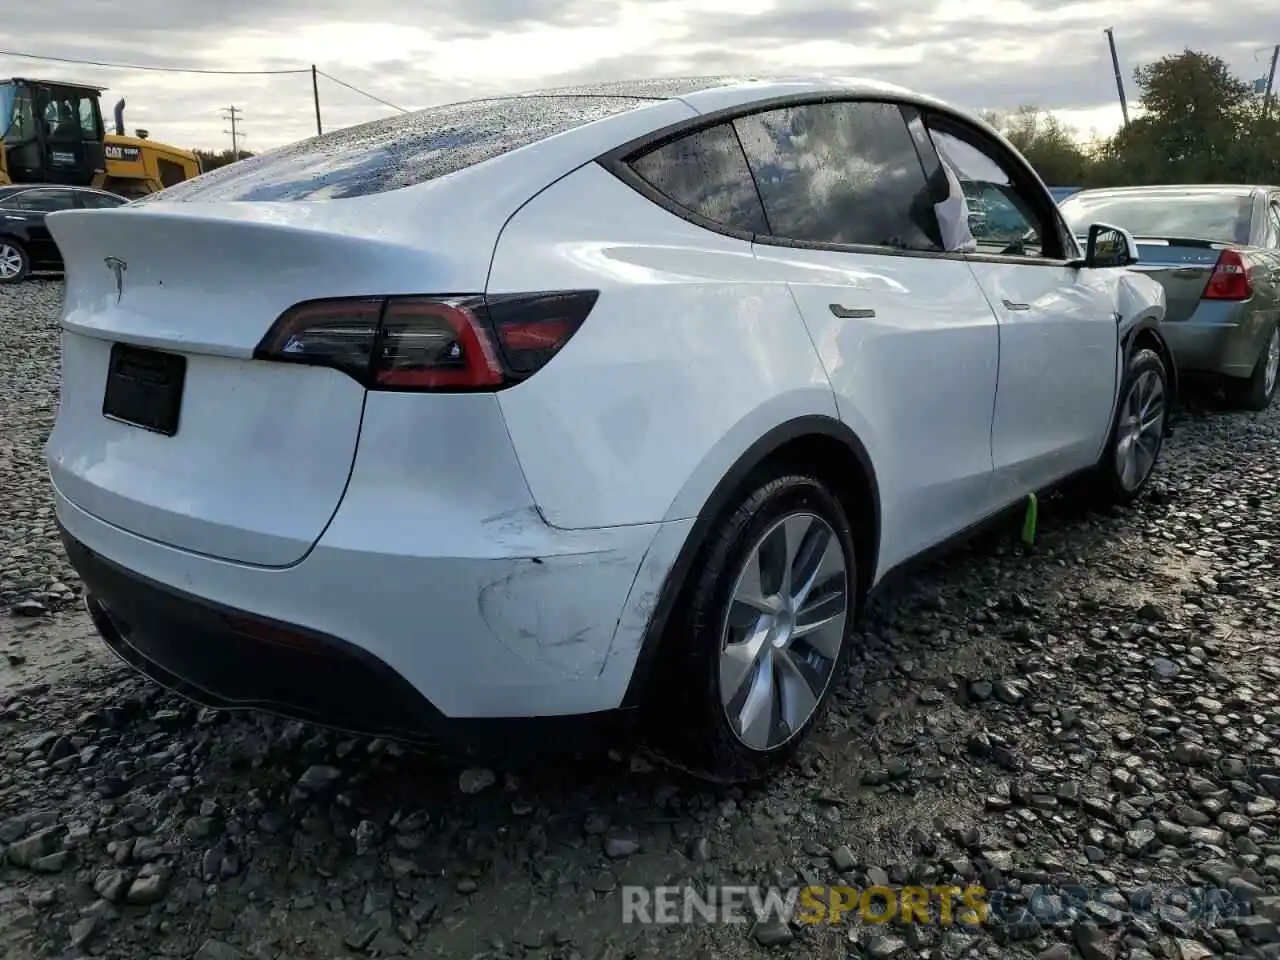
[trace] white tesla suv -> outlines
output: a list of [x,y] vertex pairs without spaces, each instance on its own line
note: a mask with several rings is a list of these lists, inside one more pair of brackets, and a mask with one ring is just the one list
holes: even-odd
[[[60,414],[46,449],[63,536],[99,631],[117,654],[157,681],[210,705],[259,708],[364,734],[469,741],[487,732],[583,728],[586,716],[652,706],[650,735],[678,765],[719,780],[755,779],[786,757],[817,718],[854,641],[853,616],[889,570],[1066,478],[1081,476],[1114,501],[1136,497],[1148,480],[1162,444],[1173,370],[1158,328],[1165,306],[1160,285],[1131,270],[1133,238],[1100,224],[1081,251],[1039,178],[1006,141],[975,117],[903,89],[864,81],[699,79],[575,88],[444,106],[319,137],[231,165],[119,210],[55,213],[48,220],[67,263]],[[1000,235],[966,210],[965,192],[1008,205]]]

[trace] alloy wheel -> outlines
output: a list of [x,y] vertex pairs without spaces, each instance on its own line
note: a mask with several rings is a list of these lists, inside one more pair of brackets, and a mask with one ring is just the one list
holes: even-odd
[[1122,406],[1115,452],[1115,465],[1120,483],[1128,491],[1136,490],[1145,480],[1153,468],[1162,440],[1166,411],[1164,384],[1159,376],[1154,370],[1145,370],[1132,384]]
[[1264,397],[1270,397],[1276,386],[1277,377],[1280,372],[1280,327],[1276,327],[1271,334],[1268,343],[1264,369]]
[[0,280],[12,280],[19,275],[23,267],[23,257],[20,251],[10,243],[0,243]]
[[735,580],[722,635],[718,678],[722,705],[732,733],[747,747],[761,752],[777,748],[792,739],[812,717],[831,681],[840,658],[849,611],[848,560],[841,540],[827,521],[814,514],[796,512],[775,521],[750,550]]

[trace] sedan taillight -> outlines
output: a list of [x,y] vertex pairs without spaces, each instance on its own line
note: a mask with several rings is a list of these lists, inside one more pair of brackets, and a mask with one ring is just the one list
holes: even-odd
[[1225,248],[1221,253],[1201,298],[1211,300],[1243,301],[1252,297],[1252,288],[1250,271],[1239,251]]
[[372,297],[311,301],[296,305],[279,317],[255,350],[256,359],[321,366],[341,370],[372,389],[426,391],[493,391],[521,382],[538,371],[564,346],[588,316],[598,297],[598,291],[567,291],[493,296],[405,297]]

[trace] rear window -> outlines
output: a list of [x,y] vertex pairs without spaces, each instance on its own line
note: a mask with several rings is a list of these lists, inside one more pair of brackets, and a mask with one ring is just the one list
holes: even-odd
[[1078,237],[1085,236],[1092,223],[1108,223],[1125,229],[1138,238],[1192,238],[1224,243],[1249,243],[1253,202],[1250,195],[1223,193],[1194,193],[1178,194],[1163,192],[1158,194],[1103,195],[1076,194],[1061,201],[1060,210],[1072,231]]
[[663,145],[636,159],[630,164],[635,173],[668,198],[707,220],[750,234],[767,234],[769,230],[762,205],[738,137],[730,124],[720,124]]
[[248,158],[151,195],[147,200],[212,202],[318,200],[357,197],[394,190],[436,179],[584,124],[627,111],[652,101],[633,97],[572,96],[526,96],[482,100],[446,105],[348,128]]

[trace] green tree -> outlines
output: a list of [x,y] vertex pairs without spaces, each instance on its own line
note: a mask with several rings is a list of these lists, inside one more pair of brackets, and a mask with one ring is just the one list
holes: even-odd
[[1254,182],[1265,179],[1274,166],[1263,150],[1270,141],[1270,121],[1263,123],[1260,100],[1243,81],[1233,75],[1223,59],[1188,49],[1135,70],[1134,77],[1140,91],[1141,114],[1104,144],[1097,157],[1092,180],[1099,184]]
[[[197,149],[193,151],[200,160],[203,172],[208,172],[236,161],[231,150],[211,151]],[[254,155],[248,151],[240,150],[240,160]]]
[[1028,160],[1046,184],[1054,186],[1071,186],[1083,183],[1087,176],[1091,159],[1076,137],[1074,131],[1051,113],[1032,105],[1024,105],[1011,114],[987,114],[986,119],[1002,133]]

